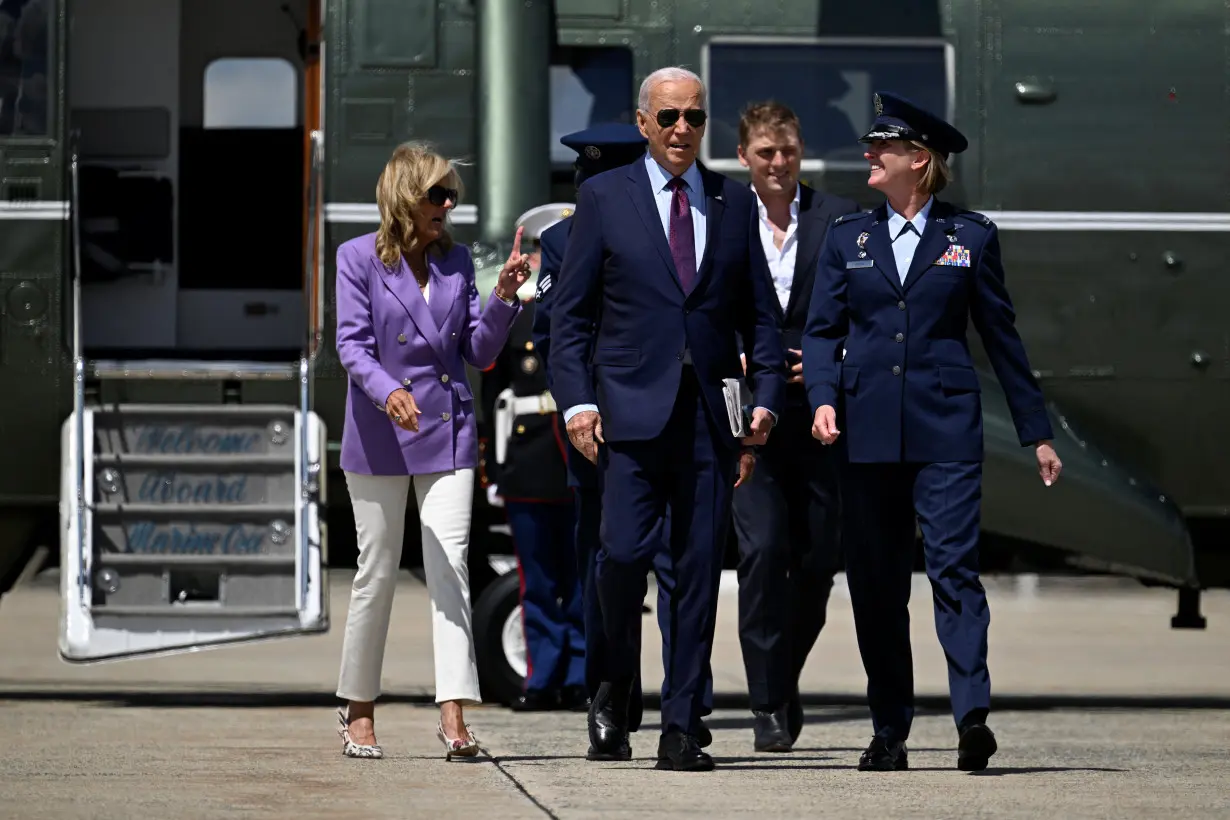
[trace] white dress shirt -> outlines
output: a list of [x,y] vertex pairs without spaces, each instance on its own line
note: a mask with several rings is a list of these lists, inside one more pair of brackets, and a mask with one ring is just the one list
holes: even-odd
[[[904,285],[914,254],[926,225],[934,199],[931,196],[911,221],[898,213],[886,202],[889,234],[900,282]],[[913,229],[906,229],[907,224],[913,225]]]
[[777,296],[784,311],[789,301],[795,271],[798,242],[798,228],[801,191],[801,185],[796,184],[796,191],[790,207],[790,221],[780,251],[774,243],[775,229],[773,223],[769,221],[767,209],[757,192],[756,196],[759,218],[760,237]]

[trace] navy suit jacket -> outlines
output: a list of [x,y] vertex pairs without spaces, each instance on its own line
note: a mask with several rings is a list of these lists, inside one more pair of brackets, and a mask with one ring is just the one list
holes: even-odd
[[[967,340],[968,319],[974,322],[1006,397],[1022,447],[1053,436],[1042,396],[1015,324],[1014,310],[1005,283],[997,228],[987,217],[935,200],[903,285],[898,274],[888,230],[886,207],[842,217],[830,228],[819,262],[803,342],[804,377],[812,412],[824,404],[836,407],[850,462],[913,462],[980,461],[984,458],[980,387]],[[860,236],[864,236],[864,256],[860,256]]]
[[748,187],[700,167],[707,207],[707,243],[690,293],[684,293],[658,212],[645,162],[640,161],[596,175],[582,184],[551,312],[553,394],[561,410],[582,404],[599,406],[605,441],[651,440],[662,432],[672,412],[680,384],[685,349],[689,350],[705,403],[718,432],[717,440],[735,448],[740,442],[730,434],[720,380],[742,377],[737,336],[749,354],[747,377],[754,399],[749,403],[780,415],[787,371],[773,304],[775,297],[758,236],[751,232],[755,196]]
[[[551,308],[553,303],[554,287],[558,280],[573,217],[569,216],[547,229],[539,237],[541,257],[536,294],[537,304],[534,313],[531,334],[535,348],[543,364],[548,390],[553,384],[550,357],[551,341],[550,328]],[[572,445],[571,441],[565,440],[565,447],[569,486],[596,490],[599,486],[596,466],[588,460]]]
[[541,258],[535,297],[537,304],[534,315],[531,332],[535,348],[544,366],[549,390],[553,383],[550,362],[551,337],[550,332],[551,308],[553,301],[553,289],[558,280],[573,217],[569,216],[553,225],[539,236]]

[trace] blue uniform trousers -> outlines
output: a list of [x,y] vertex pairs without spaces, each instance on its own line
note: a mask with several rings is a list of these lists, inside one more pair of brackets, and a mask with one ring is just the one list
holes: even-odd
[[891,740],[907,740],[915,709],[908,608],[915,551],[915,514],[923,536],[926,571],[932,587],[936,630],[947,660],[953,716],[958,726],[970,718],[984,722],[989,709],[990,685],[987,663],[988,603],[977,572],[982,470],[981,462],[946,462],[938,463],[847,463],[842,465],[846,569],[859,647],[868,680],[868,699],[876,735]]
[[506,500],[506,511],[517,555],[521,584],[522,617],[527,649],[528,670],[525,691],[539,691],[584,685],[586,664],[582,594],[575,561],[574,512],[570,504],[517,502]]
[[685,366],[674,409],[662,432],[651,441],[609,442],[600,448],[603,477],[603,526],[595,575],[608,647],[604,678],[619,687],[632,685],[640,666],[640,610],[647,588],[646,576],[662,549],[661,520],[670,508],[669,540],[674,592],[669,598],[670,623],[664,631],[665,677],[663,685],[662,730],[697,734],[711,684],[710,663],[717,604],[717,593],[730,518],[730,501],[737,464],[737,448],[717,445],[718,432],[705,407],[694,372]]

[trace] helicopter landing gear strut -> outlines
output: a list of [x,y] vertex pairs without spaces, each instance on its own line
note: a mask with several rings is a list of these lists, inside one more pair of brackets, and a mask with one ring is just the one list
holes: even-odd
[[1192,587],[1183,587],[1178,589],[1178,612],[1171,618],[1171,628],[1176,629],[1205,629],[1207,625],[1207,620],[1200,612],[1200,605],[1201,589]]

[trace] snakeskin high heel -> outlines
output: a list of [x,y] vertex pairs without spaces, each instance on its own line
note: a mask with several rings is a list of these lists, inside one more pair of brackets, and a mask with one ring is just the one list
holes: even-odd
[[478,741],[467,723],[465,727],[467,737],[463,739],[449,739],[443,730],[442,721],[437,724],[437,736],[444,745],[446,752],[446,761],[450,761],[454,757],[475,757],[479,751]]
[[379,759],[383,757],[382,748],[378,745],[367,745],[355,743],[351,738],[349,732],[350,720],[348,716],[348,704],[345,708],[339,707],[337,712],[339,721],[338,733],[343,740],[343,755],[348,757],[372,759]]

